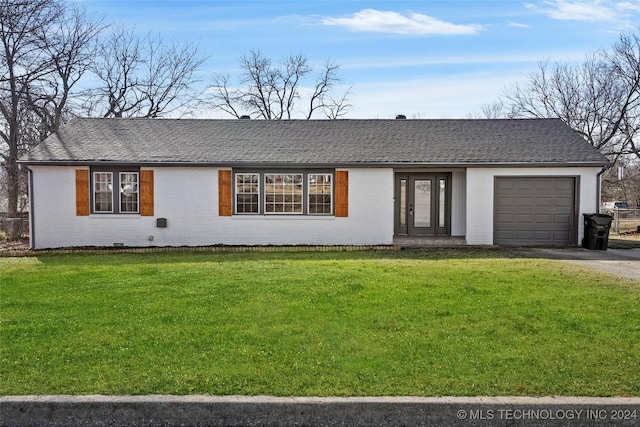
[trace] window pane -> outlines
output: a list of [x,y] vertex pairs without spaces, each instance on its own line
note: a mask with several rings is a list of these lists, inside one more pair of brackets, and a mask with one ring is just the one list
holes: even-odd
[[400,224],[399,224],[401,228],[406,228],[406,211],[407,179],[400,179],[400,207],[399,220]]
[[120,188],[120,212],[127,213],[137,213],[138,211],[139,192],[138,177],[138,173],[134,172],[124,172],[119,175],[120,180],[119,184]]
[[445,227],[445,223],[446,215],[445,211],[446,203],[446,179],[439,179],[439,186],[440,189],[439,194],[439,214],[438,227]]
[[431,227],[431,180],[420,180],[416,179],[414,183],[414,227]]
[[236,213],[259,214],[259,174],[243,173],[235,174],[236,192]]
[[271,213],[302,214],[303,178],[303,174],[265,174],[265,213]]
[[94,212],[105,213],[113,211],[113,177],[111,172],[94,172]]
[[308,174],[308,214],[332,214],[332,174]]

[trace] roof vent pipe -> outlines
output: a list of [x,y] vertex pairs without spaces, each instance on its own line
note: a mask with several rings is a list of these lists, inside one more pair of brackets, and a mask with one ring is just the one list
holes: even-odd
[[249,120],[250,118],[250,116],[248,115],[244,115],[240,116],[240,119],[243,120]]
[[406,118],[406,116],[404,115],[398,114],[400,115],[396,115],[396,120],[405,120]]

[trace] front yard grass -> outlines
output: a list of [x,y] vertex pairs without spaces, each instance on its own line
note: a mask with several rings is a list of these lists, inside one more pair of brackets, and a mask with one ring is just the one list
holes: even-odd
[[517,258],[508,251],[466,248],[392,252],[198,253],[54,255],[20,258],[0,258],[0,395],[47,394],[168,394],[340,396],[408,395],[419,396],[519,395],[640,396],[640,289],[637,283],[554,261]]

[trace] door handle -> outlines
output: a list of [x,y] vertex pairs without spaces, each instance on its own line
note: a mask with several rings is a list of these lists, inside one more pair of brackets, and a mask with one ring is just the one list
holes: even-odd
[[413,206],[411,203],[409,206],[409,215],[413,215]]

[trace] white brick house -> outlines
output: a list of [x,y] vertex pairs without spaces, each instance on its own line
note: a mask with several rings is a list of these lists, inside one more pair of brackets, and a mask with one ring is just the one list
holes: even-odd
[[354,120],[318,121],[92,119],[90,119],[77,119],[46,140],[20,161],[29,169],[31,206],[31,245],[34,249],[79,246],[116,246],[299,245],[388,245],[413,235],[424,239],[455,239],[471,245],[578,245],[582,239],[581,214],[597,211],[599,175],[608,160],[559,120]]

